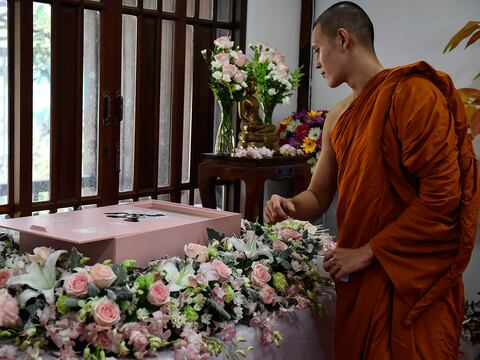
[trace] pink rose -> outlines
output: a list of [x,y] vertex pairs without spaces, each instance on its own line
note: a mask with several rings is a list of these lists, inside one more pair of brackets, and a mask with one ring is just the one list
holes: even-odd
[[189,243],[184,246],[184,251],[186,255],[190,258],[197,258],[198,262],[203,263],[208,260],[208,248],[202,245],[194,243]]
[[252,265],[252,271],[250,274],[250,279],[254,285],[261,287],[265,286],[268,281],[270,281],[271,277],[268,267],[258,262],[254,262]]
[[38,247],[34,248],[33,253],[33,255],[29,255],[29,258],[33,261],[34,261],[40,265],[44,265],[44,264],[49,256],[53,251],[53,249],[45,247],[41,246],[43,247]]
[[17,327],[19,318],[18,313],[19,312],[17,300],[8,293],[7,289],[0,289],[0,327],[15,328]]
[[118,305],[114,302],[105,297],[103,297],[94,305],[93,310],[93,316],[96,323],[101,326],[111,326],[116,324],[120,319],[120,310]]
[[283,240],[288,240],[290,239],[299,240],[302,238],[302,234],[294,230],[288,229],[282,229],[280,232],[280,234]]
[[261,52],[259,57],[259,61],[260,63],[271,62],[273,61],[274,53],[270,51],[264,51],[266,52]]
[[274,289],[268,285],[266,285],[262,287],[259,292],[260,300],[265,304],[271,304],[275,301],[274,300],[276,294]]
[[236,66],[241,67],[245,66],[248,60],[246,55],[242,53],[238,53],[236,58],[234,62]]
[[284,55],[281,54],[277,52],[278,53],[274,53],[273,57],[273,61],[278,65],[279,64],[283,64],[285,59]]
[[287,72],[288,74],[289,68],[289,67],[283,63],[279,63],[281,64],[277,64],[277,71]]
[[243,72],[242,71],[238,71],[234,76],[234,81],[239,84],[240,84],[246,80],[247,79],[247,75]]
[[219,53],[221,54],[216,54],[214,57],[215,61],[217,62],[222,66],[230,63],[230,57],[229,55],[224,53]]
[[273,248],[276,250],[280,251],[284,251],[288,249],[288,245],[286,244],[282,241],[278,240],[274,240],[273,243]]
[[229,49],[233,47],[234,43],[233,40],[232,42],[228,36],[222,36],[224,37],[220,37],[215,40],[214,39],[214,44],[218,47],[222,49]]
[[7,281],[11,278],[12,274],[10,270],[6,268],[4,268],[0,270],[0,289],[5,288],[6,286]]
[[115,281],[117,277],[109,266],[102,264],[98,263],[91,267],[89,271],[89,275],[91,279],[98,288],[102,289],[107,288]]
[[233,78],[237,72],[237,69],[235,65],[231,64],[227,64],[222,66],[222,70],[223,74],[227,75],[231,78]]
[[277,75],[280,79],[284,79],[284,80],[288,79],[288,71],[279,70],[278,72],[277,70]]
[[170,292],[169,288],[160,281],[157,281],[150,286],[149,291],[147,296],[147,300],[153,305],[158,306],[160,306],[164,304],[169,301],[170,296]]
[[81,298],[88,294],[88,278],[87,274],[83,273],[74,273],[67,278],[64,283],[63,286],[67,295]]
[[225,281],[229,279],[231,275],[231,269],[221,261],[217,259],[216,259],[212,261],[212,267],[218,274],[220,281]]

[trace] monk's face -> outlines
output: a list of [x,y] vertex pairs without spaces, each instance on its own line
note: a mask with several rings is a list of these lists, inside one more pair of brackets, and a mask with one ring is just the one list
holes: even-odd
[[344,60],[345,55],[342,49],[341,41],[338,37],[332,39],[322,32],[320,24],[313,29],[311,41],[312,47],[316,55],[315,58],[315,62],[316,68],[320,70],[322,75],[330,87],[334,88],[342,84],[345,80],[345,72]]

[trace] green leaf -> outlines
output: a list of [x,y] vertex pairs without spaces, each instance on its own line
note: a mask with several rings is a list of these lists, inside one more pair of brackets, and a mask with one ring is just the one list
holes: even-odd
[[114,285],[124,285],[126,282],[128,277],[128,273],[126,268],[123,265],[119,264],[115,264],[111,266],[112,270],[117,277],[114,283]]
[[99,288],[92,282],[89,281],[88,284],[88,295],[89,297],[93,297],[97,296],[100,292]]
[[83,257],[83,253],[82,255],[75,247],[73,247],[70,252],[70,254],[68,258],[65,263],[65,269],[72,271],[75,268],[80,266],[81,265],[81,261]]
[[210,240],[216,240],[220,241],[225,238],[225,234],[212,228],[207,228],[207,235]]

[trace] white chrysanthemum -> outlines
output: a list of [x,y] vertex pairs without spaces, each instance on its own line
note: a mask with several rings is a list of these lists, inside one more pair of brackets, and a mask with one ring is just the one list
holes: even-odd
[[217,80],[221,79],[222,77],[222,72],[218,71],[215,71],[212,75],[213,78]]
[[312,139],[313,140],[317,140],[319,138],[320,134],[320,128],[311,128],[308,134],[308,138]]
[[238,84],[235,84],[234,87],[235,90],[241,90],[242,88],[242,86]]
[[293,121],[292,121],[287,125],[286,130],[289,132],[295,132],[295,129],[301,124],[299,120],[295,120]]
[[290,97],[287,96],[283,98],[282,101],[283,104],[289,104],[290,100]]
[[278,91],[276,89],[272,88],[271,87],[268,91],[269,95],[273,95],[272,96],[277,94]]
[[241,83],[241,86],[244,88],[248,87],[248,85],[245,81]]
[[226,82],[231,82],[231,79],[229,75],[227,74],[223,74],[222,79],[223,80]]
[[269,62],[268,69],[274,70],[276,69],[276,65],[272,62],[270,64]]

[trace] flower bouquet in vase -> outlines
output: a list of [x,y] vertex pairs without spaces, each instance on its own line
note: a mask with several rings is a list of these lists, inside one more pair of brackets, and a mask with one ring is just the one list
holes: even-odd
[[256,94],[262,106],[264,114],[264,122],[267,124],[272,124],[272,117],[274,108],[278,104],[287,104],[293,92],[299,85],[300,79],[303,75],[299,68],[291,72],[288,67],[284,62],[284,56],[274,49],[270,48],[263,44],[252,44],[248,47],[254,52],[251,61],[248,67],[249,73],[252,78],[256,79],[257,89]]
[[277,133],[279,137],[279,143],[280,147],[279,151],[281,155],[288,156],[305,155],[311,158],[307,161],[311,164],[311,172],[313,173],[316,164],[322,147],[322,135],[325,118],[328,112],[325,110],[311,111],[303,110],[293,114],[282,121],[280,123]]
[[241,101],[245,96],[247,85],[246,81],[247,77],[247,66],[248,60],[246,56],[238,47],[234,48],[234,42],[229,37],[226,36],[215,39],[213,50],[203,50],[202,54],[209,68],[211,74],[209,84],[212,91],[221,108],[221,120],[218,131],[215,144],[215,154],[232,154],[235,147],[235,143],[232,120],[232,108],[233,102]]

